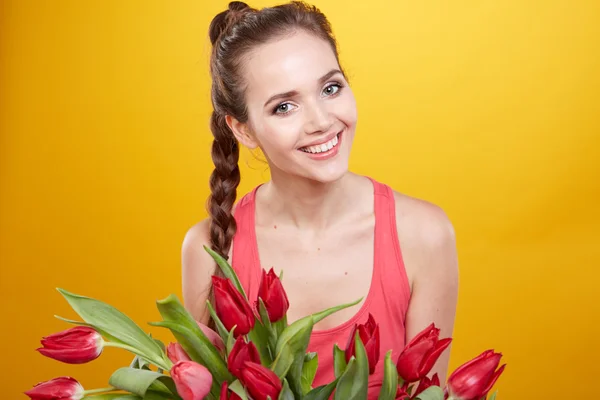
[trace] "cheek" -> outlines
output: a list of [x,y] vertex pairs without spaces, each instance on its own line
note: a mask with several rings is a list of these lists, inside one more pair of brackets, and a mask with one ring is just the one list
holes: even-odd
[[346,96],[341,97],[336,105],[335,113],[338,119],[340,119],[342,122],[351,127],[356,124],[357,118],[357,111],[356,102],[354,96],[351,94]]

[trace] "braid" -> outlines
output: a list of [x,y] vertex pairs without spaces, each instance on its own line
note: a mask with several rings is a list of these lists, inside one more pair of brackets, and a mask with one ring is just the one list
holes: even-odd
[[236,231],[236,223],[231,211],[237,195],[237,188],[240,182],[240,171],[238,166],[239,154],[239,147],[237,141],[226,124],[224,116],[220,115],[213,111],[211,118],[211,128],[214,138],[212,146],[212,158],[215,168],[210,178],[210,184],[211,194],[209,198],[209,214],[211,218],[210,235],[211,248],[227,260],[233,237]]

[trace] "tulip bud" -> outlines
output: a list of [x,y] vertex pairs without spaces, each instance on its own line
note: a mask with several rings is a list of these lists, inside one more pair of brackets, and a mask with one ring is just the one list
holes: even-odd
[[209,340],[219,351],[224,352],[225,350],[225,345],[222,338],[219,335],[219,334],[206,325],[203,324],[197,321],[196,322],[197,324],[202,331]]
[[254,327],[255,317],[251,307],[249,303],[233,285],[229,279],[213,276],[212,279],[214,289],[215,303],[215,311],[225,327],[229,332],[235,325],[234,336],[245,335]]
[[406,346],[398,358],[396,365],[399,376],[407,383],[415,382],[425,377],[432,369],[440,355],[450,344],[453,339],[449,338],[440,340],[439,337],[440,330],[432,323],[412,339]]
[[191,361],[191,359],[179,343],[169,343],[166,350],[168,358],[175,364],[180,361]]
[[234,392],[229,393],[228,388],[227,382],[225,380],[221,386],[221,390],[219,400],[243,400]]
[[423,377],[419,382],[418,386],[413,395],[413,397],[415,397],[431,386],[440,386],[440,382],[437,374],[436,372],[430,380],[428,377]]
[[245,366],[242,370],[240,380],[247,390],[253,400],[267,400],[268,395],[272,399],[278,399],[282,388],[282,383],[276,374],[268,368],[265,367],[260,364],[252,362],[246,362]]
[[84,396],[84,389],[78,381],[71,377],[64,376],[49,380],[49,381],[39,383],[25,393],[28,396],[33,400],[81,400]]
[[350,358],[355,355],[355,342],[354,340],[357,329],[358,330],[360,338],[365,348],[369,364],[369,373],[373,375],[380,356],[380,340],[379,327],[374,318],[370,313],[367,322],[364,324],[355,325],[350,336],[349,336],[345,351],[346,362],[349,362]]
[[72,364],[81,364],[89,362],[99,357],[103,350],[104,342],[100,334],[95,330],[89,327],[83,326],[78,326],[44,337],[41,341],[43,347],[36,349],[43,355],[62,362]]
[[236,340],[228,357],[227,364],[229,370],[233,375],[239,379],[241,378],[241,371],[245,367],[244,363],[248,361],[260,364],[261,362],[259,353],[254,343],[250,342],[246,343],[243,337],[239,336]]
[[451,397],[458,400],[468,400],[479,399],[486,396],[493,386],[505,368],[506,364],[498,368],[502,355],[501,353],[497,353],[492,350],[487,350],[478,356],[457,368],[448,379],[448,391]]
[[268,273],[263,269],[258,295],[263,301],[271,323],[277,322],[285,316],[289,307],[289,302],[286,293],[278,276],[274,272],[273,268],[271,268]]
[[202,400],[210,393],[213,378],[208,369],[202,365],[192,361],[178,361],[171,369],[170,374],[174,381],[178,393],[182,398],[184,400]]

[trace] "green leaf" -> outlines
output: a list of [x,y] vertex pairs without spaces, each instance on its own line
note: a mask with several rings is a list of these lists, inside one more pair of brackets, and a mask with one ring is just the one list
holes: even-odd
[[442,389],[438,386],[430,386],[430,387],[426,389],[417,396],[416,399],[421,400],[443,400],[444,398],[444,394]]
[[283,386],[279,396],[277,400],[295,400],[295,397],[289,386],[288,382],[285,378],[283,381]]
[[255,323],[253,329],[248,333],[248,337],[256,346],[260,356],[262,365],[270,365],[273,361],[273,354],[270,349],[269,344],[269,337],[270,333],[260,321],[258,318],[255,318]]
[[226,351],[227,357],[228,357],[235,343],[235,338],[233,332],[235,329],[237,325],[234,325],[228,334],[226,342]]
[[108,394],[102,394],[87,396],[85,396],[85,400],[140,400],[143,398],[139,396],[134,394],[116,393],[110,393]]
[[496,391],[490,396],[489,400],[494,400],[496,399],[497,391]]
[[[214,346],[208,340],[205,336],[203,337],[198,333],[182,325],[172,321],[150,322],[151,325],[170,329],[173,334],[179,343],[192,360],[206,367],[210,372],[213,377],[213,382],[211,392],[213,396],[219,397],[220,387],[223,381],[229,381],[234,378],[229,372],[224,361]],[[196,324],[197,329],[201,332],[200,328]]]
[[57,288],[78,315],[86,322],[99,331],[99,333],[104,332],[109,336],[117,339],[120,343],[128,345],[138,350],[154,363],[161,364],[167,358],[157,343],[132,320],[127,316],[115,308],[101,301],[88,297],[74,294],[60,288]]
[[[278,340],[276,347],[276,357],[270,368],[276,373],[278,377],[283,378],[288,372],[295,361],[303,362],[307,347],[309,342],[313,327],[312,316],[308,316],[296,321],[286,328]],[[300,376],[297,376],[298,380],[300,380]]]
[[343,374],[347,366],[347,363],[345,357],[345,352],[339,348],[337,344],[334,344],[333,354],[334,364],[334,375],[337,379]]
[[223,381],[231,381],[233,378],[227,369],[226,363],[218,349],[213,345],[200,328],[195,320],[190,313],[186,310],[177,297],[171,294],[167,298],[157,301],[157,307],[164,321],[148,323],[151,325],[165,327],[171,330],[177,341],[189,356],[193,360],[203,365],[208,368],[214,378],[211,393],[213,397],[218,398],[220,394],[220,387]]
[[239,380],[236,380],[229,385],[228,384],[228,388],[235,393],[243,400],[248,400],[248,398],[245,390],[243,386]]
[[343,309],[353,306],[359,303],[362,299],[363,298],[359,298],[359,299],[353,302],[340,305],[333,307],[314,314],[312,315],[313,323],[314,324],[318,323],[319,322],[328,316]]
[[303,395],[307,393],[312,389],[312,385],[317,371],[318,365],[318,353],[309,353],[306,354],[302,369],[301,383],[302,393]]
[[119,389],[127,391],[142,397],[145,397],[147,391],[151,391],[163,393],[172,397],[179,397],[174,383],[171,377],[152,371],[124,367],[116,370],[109,379],[109,384]]
[[390,349],[386,354],[384,362],[384,376],[383,381],[378,400],[393,400],[396,398],[396,394],[398,385],[398,375],[396,367],[394,363],[391,358],[392,352]]
[[217,314],[209,300],[207,300],[206,303],[208,309],[211,316],[215,323],[219,335],[224,342],[226,342],[229,333],[220,319]]
[[313,389],[304,396],[302,400],[328,400],[333,392],[338,382],[338,377],[334,381],[326,385],[323,385]]
[[367,398],[369,371],[369,367],[367,354],[358,332],[355,332],[355,356],[352,357],[344,373],[341,377],[336,388],[335,399],[358,400],[363,400]]
[[208,247],[204,245],[204,249],[208,252],[215,261],[220,268],[226,278],[230,279],[234,285],[243,296],[247,300],[247,296],[239,280],[237,275],[229,263],[221,256]]
[[54,315],[54,317],[65,322],[76,325],[81,326],[86,326],[94,329],[99,333],[106,339],[112,342],[121,343],[121,344],[125,344],[124,342],[120,341],[120,340],[99,328],[91,324],[82,321],[78,321],[69,319],[56,315]]

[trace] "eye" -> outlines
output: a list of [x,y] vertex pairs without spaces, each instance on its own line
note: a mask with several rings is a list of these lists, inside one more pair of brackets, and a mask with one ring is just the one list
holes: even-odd
[[342,86],[340,84],[336,83],[332,84],[331,84],[325,87],[323,91],[323,94],[327,96],[331,96],[335,94],[340,90]]
[[286,114],[292,110],[294,106],[290,103],[282,103],[275,107],[275,108],[273,111],[274,114]]

